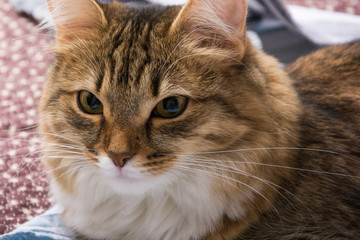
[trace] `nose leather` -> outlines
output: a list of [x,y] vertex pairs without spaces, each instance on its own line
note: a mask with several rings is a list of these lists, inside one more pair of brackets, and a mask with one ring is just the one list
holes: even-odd
[[133,156],[134,155],[128,152],[121,152],[123,153],[110,152],[112,151],[108,152],[108,156],[111,158],[114,163],[114,165],[121,168],[125,166],[126,162],[130,160]]

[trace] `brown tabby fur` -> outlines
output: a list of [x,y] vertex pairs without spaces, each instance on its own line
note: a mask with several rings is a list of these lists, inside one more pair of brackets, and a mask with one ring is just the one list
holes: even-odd
[[[181,8],[153,6],[141,8],[129,8],[117,3],[101,6],[105,15],[100,15],[80,34],[81,40],[70,34],[59,36],[56,48],[57,58],[51,70],[41,104],[41,130],[46,133],[59,134],[64,138],[48,135],[43,136],[47,143],[71,144],[71,140],[78,141],[86,146],[86,154],[92,164],[97,161],[94,157],[103,152],[131,152],[143,157],[136,163],[142,167],[147,166],[151,175],[159,175],[170,169],[177,160],[176,155],[164,156],[159,153],[177,153],[219,151],[239,149],[245,151],[212,154],[208,157],[234,161],[228,165],[247,173],[248,175],[226,172],[228,176],[260,190],[261,194],[252,192],[253,200],[244,202],[244,192],[250,191],[245,185],[218,181],[213,184],[214,194],[227,204],[244,208],[249,212],[242,220],[237,220],[224,213],[223,222],[203,239],[357,239],[360,233],[360,42],[327,48],[299,60],[285,69],[289,76],[278,67],[279,63],[271,57],[254,48],[244,37],[238,41],[228,38],[211,39],[211,28],[189,35],[191,16],[176,18]],[[149,118],[154,106],[163,99],[174,94],[190,96],[191,100],[186,111],[175,119]],[[104,105],[104,115],[87,115],[78,108],[76,97],[79,90],[92,91]],[[69,194],[77,189],[72,183],[77,173],[67,174],[71,167],[64,167],[52,172],[53,176]],[[50,171],[66,164],[70,160],[48,158],[45,163]]]

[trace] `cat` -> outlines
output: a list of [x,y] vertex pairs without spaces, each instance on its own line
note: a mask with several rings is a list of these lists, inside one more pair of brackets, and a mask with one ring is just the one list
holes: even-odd
[[105,6],[93,0],[47,0],[57,28],[55,48],[56,58],[50,70],[40,105],[40,129],[42,133],[44,164],[52,179],[51,188],[52,195],[63,208],[62,220],[80,237],[88,239],[156,240],[219,239],[356,239],[360,234],[360,80],[360,42],[326,48],[303,58],[283,70],[277,60],[254,47],[246,37],[247,4],[245,0],[190,0],[183,6],[140,5],[131,6],[115,2]]

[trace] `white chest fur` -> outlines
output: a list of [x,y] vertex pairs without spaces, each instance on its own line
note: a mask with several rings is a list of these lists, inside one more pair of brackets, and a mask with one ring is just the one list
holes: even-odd
[[89,237],[99,239],[120,239],[124,240],[165,239],[173,240],[182,239],[196,239],[212,229],[221,220],[225,208],[210,191],[210,178],[203,176],[192,176],[192,181],[184,179],[182,181],[174,182],[168,185],[164,185],[142,194],[124,195],[117,192],[95,168],[80,172],[74,183],[76,190],[72,195],[65,193],[54,181],[52,189],[54,196],[66,211],[64,215],[66,224],[81,233]]

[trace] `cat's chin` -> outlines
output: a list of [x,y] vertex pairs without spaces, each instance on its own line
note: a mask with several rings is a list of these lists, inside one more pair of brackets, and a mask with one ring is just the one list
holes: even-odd
[[113,164],[110,158],[106,157],[103,157],[99,159],[98,167],[106,181],[118,194],[124,194],[135,195],[144,194],[156,187],[163,185],[165,176],[160,176],[156,177],[147,175],[140,170],[136,168],[129,164],[120,169]]
[[107,176],[107,182],[117,193],[122,194],[133,195],[144,194],[149,191],[154,187],[154,184],[150,184],[149,179],[144,178],[140,179],[141,178],[135,178],[131,176],[128,176],[120,172],[117,176],[110,176],[112,177]]

